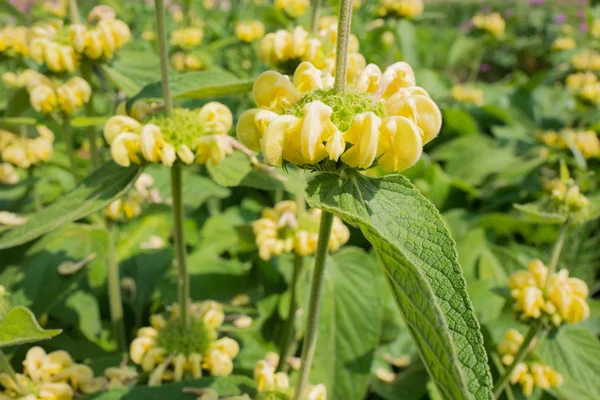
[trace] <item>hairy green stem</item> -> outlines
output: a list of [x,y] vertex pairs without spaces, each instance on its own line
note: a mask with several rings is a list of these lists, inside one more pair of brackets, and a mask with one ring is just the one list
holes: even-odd
[[296,315],[298,307],[296,300],[297,295],[296,290],[298,281],[301,275],[303,264],[303,256],[296,254],[294,260],[294,266],[292,278],[290,285],[290,302],[288,312],[288,317],[285,322],[282,334],[280,348],[280,356],[277,368],[278,372],[282,370],[286,359],[290,354],[291,346],[293,342],[295,321],[296,321]]
[[184,214],[182,196],[182,188],[181,165],[176,162],[171,168],[172,201],[174,222],[174,242],[176,251],[177,263],[179,273],[178,280],[178,299],[181,311],[181,323],[185,330],[188,326],[188,302],[190,290],[189,277],[186,261],[186,251],[184,233]]
[[[96,128],[92,125],[90,125],[87,130],[88,138],[90,143],[91,165],[93,170],[99,168],[101,162],[100,155],[97,143],[97,133]],[[82,78],[87,81],[91,89],[92,87],[92,64],[83,63],[81,67]],[[93,117],[95,115],[94,106],[94,92],[92,89],[90,96],[88,103],[86,105],[86,115],[89,117]]]
[[313,35],[318,33],[318,24],[319,16],[320,12],[321,0],[312,0],[311,3],[312,10],[311,17],[311,31]]
[[68,118],[65,117],[62,127],[63,127],[63,139],[65,143],[67,155],[68,156],[71,172],[77,183],[79,183],[80,179],[77,169],[77,165],[75,151],[73,146],[70,127]]
[[534,340],[545,333],[540,323],[536,323],[531,326],[523,342],[514,358],[514,360],[512,364],[508,366],[496,383],[494,393],[494,398],[497,399],[501,396],[511,377],[512,373],[518,364],[523,361],[535,345]]
[[14,382],[22,394],[26,395],[30,393],[28,389],[22,386],[19,380],[17,379],[15,371],[2,350],[0,348],[0,371],[7,373]]
[[315,259],[307,317],[306,328],[301,356],[301,364],[294,396],[294,400],[301,400],[305,394],[309,381],[309,377],[316,347],[318,323],[322,290],[326,266],[326,261],[329,248],[329,243],[333,221],[333,214],[322,210],[317,248]]
[[336,64],[334,88],[335,92],[340,92],[346,89],[348,55],[348,50],[351,28],[353,5],[353,0],[341,0],[339,9],[337,42],[336,55]]
[[116,254],[117,230],[114,222],[107,219],[107,223],[109,235],[109,245],[106,265],[107,273],[107,283],[109,303],[111,321],[114,337],[117,342],[119,351],[126,351],[127,346],[124,323],[124,315],[121,294],[119,266],[117,260]]
[[569,227],[568,223],[565,223],[561,228],[559,235],[553,249],[552,254],[544,287],[544,291],[548,289],[550,282],[551,277],[556,271],[560,258],[561,253],[563,248],[567,232]]
[[69,10],[69,18],[71,23],[74,24],[79,24],[81,21],[77,0],[69,0],[68,4]]
[[169,63],[167,43],[167,38],[164,3],[163,0],[155,0],[155,9],[157,28],[157,38],[159,46],[159,50],[161,73],[162,92],[164,100],[166,113],[170,116],[173,108],[171,95],[170,94],[168,69],[169,67],[168,63]]

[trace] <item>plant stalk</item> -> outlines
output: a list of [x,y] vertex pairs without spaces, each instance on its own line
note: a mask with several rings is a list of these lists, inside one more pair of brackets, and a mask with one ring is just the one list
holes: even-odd
[[297,294],[297,286],[303,267],[303,263],[304,257],[296,254],[294,260],[294,265],[292,279],[290,285],[290,302],[288,312],[288,317],[284,325],[281,341],[279,362],[277,368],[278,372],[282,370],[286,359],[289,355],[294,336],[294,330],[298,305],[296,300]]
[[171,178],[172,200],[174,223],[174,240],[178,270],[179,274],[178,279],[178,299],[181,311],[181,323],[185,330],[188,326],[188,302],[190,290],[189,277],[186,261],[186,248],[184,234],[184,213],[182,197],[182,186],[181,165],[176,162],[171,168]]
[[114,337],[117,342],[119,351],[126,351],[127,346],[124,323],[124,315],[121,295],[119,266],[117,261],[116,254],[117,230],[114,222],[107,219],[107,223],[109,236],[109,246],[106,266],[107,270],[107,281],[109,304],[112,328]]
[[301,365],[298,377],[294,398],[294,400],[301,400],[305,394],[309,381],[309,377],[316,347],[318,323],[322,290],[326,266],[326,261],[329,248],[329,241],[331,233],[333,221],[333,214],[322,210],[319,232],[318,243],[315,259],[307,317],[306,331],[301,356]]
[[68,4],[69,10],[69,17],[71,24],[79,24],[81,21],[77,0],[69,0]]
[[351,30],[353,4],[353,0],[341,0],[340,4],[338,20],[338,30],[336,54],[336,64],[334,88],[335,93],[345,90],[347,77],[348,51],[349,41]]
[[558,237],[553,249],[552,254],[544,287],[544,291],[548,289],[550,282],[551,277],[556,271],[565,240],[569,225],[566,223],[562,225],[562,226]]
[[311,15],[311,31],[313,35],[317,33],[318,31],[318,24],[320,13],[321,0],[312,0],[311,3],[312,12]]
[[63,139],[65,143],[67,154],[69,161],[71,172],[77,184],[81,180],[77,171],[77,165],[75,151],[73,147],[71,132],[68,118],[65,117],[63,121]]
[[161,73],[162,92],[164,100],[165,109],[168,116],[171,116],[173,108],[169,85],[169,77],[168,73],[169,63],[167,43],[167,38],[164,3],[163,0],[155,0],[155,8],[157,28],[157,38],[159,46],[159,50]]
[[[91,164],[93,171],[99,168],[101,162],[100,155],[97,143],[97,133],[96,128],[92,125],[90,125],[87,130],[88,137],[90,144]],[[92,64],[82,64],[81,71],[83,79],[87,81],[91,89],[92,87]],[[92,89],[90,96],[88,103],[86,105],[86,115],[89,117],[93,117],[95,115],[94,106],[94,92]]]

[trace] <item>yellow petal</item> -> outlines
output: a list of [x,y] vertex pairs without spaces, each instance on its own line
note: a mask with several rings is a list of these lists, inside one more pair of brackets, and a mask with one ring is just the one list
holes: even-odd
[[[264,158],[267,164],[281,167],[283,158],[284,150],[289,139],[290,135],[299,136],[300,126],[301,120],[297,117],[290,115],[284,115],[275,119],[270,123],[265,132],[261,145]],[[296,164],[303,164],[300,148],[286,152],[286,160]]]
[[147,124],[142,127],[140,135],[141,145],[141,150],[142,154],[147,161],[154,162],[158,162],[161,155],[161,149],[164,143],[162,136],[161,129],[157,125],[151,124]]
[[198,113],[199,118],[204,124],[207,132],[213,134],[224,134],[228,132],[233,123],[233,117],[231,111],[224,104],[217,102],[209,102],[202,107]]
[[104,137],[110,145],[116,137],[118,135],[124,132],[128,132],[137,133],[140,131],[142,126],[139,122],[132,118],[127,116],[118,115],[110,118],[106,123],[104,127]]
[[381,135],[380,142],[381,144],[378,151],[382,155],[378,160],[378,162],[384,170],[389,171],[401,172],[409,168],[418,161],[422,153],[422,139],[418,127],[409,119],[402,117],[388,117],[382,121],[382,125],[380,129]]
[[268,109],[278,113],[282,113],[300,100],[301,96],[299,92],[286,76],[274,71],[266,71],[257,78],[253,86],[253,96],[257,105],[262,108]]
[[319,101],[314,101],[304,106],[304,114],[301,133],[301,152],[304,162],[314,164],[324,159],[328,154],[323,142],[334,136],[338,129],[332,122],[330,118],[333,112],[332,108]]
[[352,126],[344,134],[345,141],[354,144],[351,148],[342,155],[342,161],[352,167],[365,169],[370,167],[374,161],[377,155],[380,133],[380,128],[382,121],[378,116],[371,112],[355,115]]
[[375,64],[368,64],[364,70],[360,74],[356,82],[355,87],[360,91],[366,93],[374,93],[378,88],[382,78],[382,73],[379,67]]
[[376,93],[377,97],[385,99],[390,97],[400,89],[403,88],[416,85],[415,75],[410,65],[405,62],[398,62],[388,67],[382,76],[381,82]]
[[126,132],[117,136],[111,144],[111,154],[114,161],[121,166],[127,167],[131,165],[131,159],[135,159],[140,149],[141,144],[139,135],[132,133]]
[[294,73],[293,79],[293,83],[299,92],[303,94],[314,90],[323,88],[323,82],[321,77],[321,73],[312,63],[308,62],[302,62],[296,69]]
[[278,114],[267,110],[257,109],[251,109],[244,112],[240,117],[236,128],[237,136],[241,143],[253,151],[260,151],[260,142],[270,122],[279,116]]
[[386,107],[389,115],[394,116],[400,116],[412,119],[422,131],[424,145],[435,138],[441,129],[442,121],[442,115],[437,105],[427,96],[419,94],[410,94],[417,92],[412,91],[400,91],[394,98],[390,98],[386,103]]

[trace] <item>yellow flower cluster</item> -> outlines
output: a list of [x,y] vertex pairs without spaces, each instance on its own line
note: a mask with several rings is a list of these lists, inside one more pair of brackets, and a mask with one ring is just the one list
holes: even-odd
[[150,373],[148,386],[156,386],[161,385],[163,381],[179,381],[189,378],[197,379],[201,377],[203,368],[213,376],[229,376],[233,369],[233,360],[239,352],[239,345],[235,340],[225,337],[218,339],[217,330],[224,321],[223,307],[219,303],[208,301],[201,303],[195,303],[190,306],[189,325],[187,332],[182,330],[180,318],[180,310],[178,306],[174,306],[171,311],[170,317],[167,321],[162,315],[152,315],[150,319],[151,326],[140,328],[130,346],[130,357],[135,364],[140,365],[144,372]]
[[3,398],[27,400],[70,400],[85,394],[95,393],[104,388],[106,382],[104,377],[95,377],[91,368],[87,365],[75,363],[67,351],[59,350],[47,353],[40,347],[31,347],[23,361],[24,373],[16,373],[16,382],[6,373],[0,373],[0,384],[4,387]]
[[[322,17],[319,22],[319,33],[312,37],[303,27],[297,27],[292,30],[279,30],[273,33],[269,33],[261,40],[258,52],[259,60],[273,68],[292,71],[302,62],[307,61],[323,71],[333,75],[335,71],[336,43],[337,39],[337,19],[333,17]],[[357,74],[365,68],[366,61],[363,55],[359,53],[359,42],[355,35],[351,35],[348,51],[348,79],[355,79]]]
[[51,159],[53,152],[54,135],[51,130],[39,124],[36,128],[39,136],[34,138],[26,138],[4,130],[0,130],[0,155],[3,161],[20,168],[26,169],[41,162],[46,162]]
[[73,47],[52,40],[44,37],[36,38],[31,41],[29,51],[31,59],[38,64],[46,64],[47,68],[54,73],[68,72],[72,72],[77,68],[78,61]]
[[341,167],[339,161],[352,168],[367,169],[376,163],[387,171],[403,171],[416,163],[421,155],[423,145],[436,137],[441,127],[441,114],[439,109],[423,88],[417,86],[412,68],[404,62],[396,63],[383,72],[374,64],[370,64],[359,74],[358,78],[349,82],[349,88],[340,94],[330,89],[332,80],[331,75],[325,75],[310,63],[304,62],[296,70],[292,80],[275,71],[267,71],[258,77],[253,87],[253,95],[258,108],[245,111],[238,121],[237,134],[241,142],[254,151],[261,150],[268,165],[281,166],[284,160],[306,168],[321,169],[326,164],[333,168]]
[[170,41],[171,45],[175,47],[176,51],[171,54],[171,63],[175,70],[179,72],[192,71],[196,71],[202,69],[204,65],[200,57],[195,54],[188,52],[202,43],[204,33],[202,29],[197,27],[189,27],[176,30],[171,33]]
[[462,85],[454,85],[451,93],[453,99],[460,102],[471,103],[475,104],[480,106],[484,104],[484,94],[482,90]]
[[29,54],[29,29],[22,26],[5,26],[0,31],[0,54],[4,54],[12,57],[19,56],[27,57]]
[[[276,372],[278,357],[258,361],[255,366],[254,373],[254,379],[259,393],[266,395],[270,395],[274,398],[293,396],[294,389],[290,384],[290,380],[288,374],[284,372]],[[310,386],[302,396],[302,400],[327,400],[327,390],[324,384],[319,384],[314,386]]]
[[16,184],[19,180],[19,176],[12,165],[8,163],[0,163],[0,183],[4,185],[11,185]]
[[293,18],[299,17],[305,14],[310,4],[309,0],[275,0],[275,8],[278,10],[282,10],[288,15]]
[[[563,384],[563,379],[562,375],[552,368],[539,362],[520,362],[515,367],[510,377],[511,384],[520,384],[524,395],[527,397],[531,396],[535,387],[545,390],[552,388],[558,387]],[[499,344],[497,350],[501,357],[502,363],[507,366],[512,365],[514,361],[514,358],[518,351],[524,340],[523,336],[515,329],[509,329],[505,334],[503,341]]]
[[591,36],[597,39],[600,39],[600,19],[595,19],[592,24],[590,31]]
[[412,19],[422,14],[424,10],[424,4],[423,0],[380,0],[379,5],[378,14],[383,17],[388,16],[396,16],[402,18]]
[[589,70],[590,71],[600,71],[600,53],[594,50],[586,50],[582,52],[572,56],[571,59],[571,64],[576,70],[583,71]]
[[585,72],[581,72],[568,75],[565,82],[567,87],[577,93],[582,98],[593,103],[600,104],[600,82],[595,74],[589,70]]
[[547,267],[539,260],[531,260],[526,271],[517,271],[510,275],[508,285],[514,302],[514,308],[526,319],[538,319],[543,318],[555,326],[559,326],[564,323],[574,324],[589,318],[590,309],[586,301],[588,294],[588,288],[585,282],[577,278],[568,277],[568,270],[563,269],[549,277]]
[[495,12],[488,14],[483,14],[477,13],[472,19],[473,26],[481,30],[491,33],[495,37],[500,37],[504,34],[506,27],[505,21],[499,13]]
[[562,132],[550,131],[543,132],[540,136],[541,140],[549,147],[561,149],[569,149],[571,143],[578,149],[585,158],[592,158],[600,156],[600,141],[596,133],[591,130],[581,130],[565,129]]
[[555,51],[565,51],[570,50],[576,47],[576,42],[574,38],[570,37],[560,37],[562,38],[557,38],[552,44],[552,50]]
[[238,22],[235,29],[236,37],[240,40],[247,43],[251,43],[257,40],[262,38],[265,34],[265,26],[261,21],[257,20],[250,21],[246,21]]
[[[269,260],[272,256],[277,256],[285,252],[288,253],[293,252],[302,256],[306,256],[315,253],[318,240],[318,230],[321,211],[317,209],[303,210],[299,213],[295,201],[282,201],[272,208],[268,208],[263,211],[260,219],[253,223],[253,231],[255,235],[260,257],[265,260]],[[335,217],[329,244],[329,251],[335,251],[347,242],[349,238],[349,230],[339,218]]]
[[129,166],[132,162],[140,165],[144,161],[154,163],[161,163],[170,167],[177,160],[187,164],[196,163],[200,164],[221,162],[225,156],[233,152],[233,139],[227,133],[232,125],[233,117],[229,109],[223,104],[211,101],[198,110],[192,110],[175,108],[172,117],[161,116],[153,117],[145,125],[130,117],[118,115],[109,119],[104,128],[104,135],[107,141],[111,146],[111,153],[115,162],[123,166]]

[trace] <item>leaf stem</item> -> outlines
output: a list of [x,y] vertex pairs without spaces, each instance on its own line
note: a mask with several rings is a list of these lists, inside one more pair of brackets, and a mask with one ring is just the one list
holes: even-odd
[[294,396],[294,400],[301,400],[305,394],[309,381],[309,377],[316,347],[318,323],[322,290],[326,266],[326,261],[329,248],[329,243],[333,221],[333,214],[322,210],[319,232],[318,242],[313,273],[307,318],[306,329],[301,357],[301,364]]
[[[90,143],[91,163],[92,169],[95,170],[99,167],[101,162],[100,155],[97,143],[97,132],[94,126],[90,125],[87,130],[89,143]],[[81,67],[81,74],[83,79],[87,81],[91,89],[92,87],[92,65],[87,63],[83,63]],[[88,117],[92,117],[95,115],[94,108],[94,91],[92,90],[90,96],[88,103],[86,105],[86,113]]]
[[124,315],[121,294],[119,266],[116,257],[117,230],[114,222],[107,219],[106,223],[108,228],[109,238],[109,245],[106,264],[107,274],[107,284],[111,321],[114,337],[118,344],[118,348],[121,352],[125,351],[127,347],[125,334],[124,321]]
[[512,373],[518,364],[524,360],[525,358],[537,343],[538,342],[533,340],[544,334],[541,323],[538,322],[531,326],[524,340],[515,356],[512,364],[508,366],[496,383],[494,394],[494,398],[497,399],[501,396],[507,384],[509,383]]
[[341,0],[339,9],[338,24],[338,30],[336,54],[336,67],[335,74],[334,91],[339,92],[345,90],[346,86],[347,74],[348,52],[349,41],[351,30],[353,4],[353,0]]
[[296,290],[299,278],[303,268],[304,257],[296,254],[294,258],[294,265],[292,279],[290,283],[290,300],[288,312],[288,317],[283,327],[280,349],[280,356],[277,370],[280,372],[285,364],[286,357],[289,355],[294,335],[294,328],[296,320],[296,315],[298,307],[296,300],[297,295]]
[[311,17],[311,31],[313,35],[317,33],[318,31],[318,23],[320,12],[321,0],[312,0],[311,3],[312,10]]
[[168,64],[169,62],[168,57],[167,38],[164,3],[163,0],[155,0],[155,9],[157,28],[157,37],[159,46],[159,50],[161,73],[162,92],[164,100],[166,113],[170,117],[173,108],[169,85]]
[[62,129],[63,127],[63,139],[65,143],[67,155],[69,160],[70,168],[72,174],[75,179],[76,183],[79,183],[80,179],[79,175],[77,171],[77,166],[75,152],[73,146],[71,132],[69,124],[69,119],[65,116],[63,120]]
[[186,251],[184,233],[184,214],[182,196],[182,186],[181,165],[176,162],[171,168],[171,178],[172,200],[174,223],[174,242],[176,251],[177,263],[179,273],[178,280],[178,299],[181,312],[181,323],[185,330],[188,326],[188,302],[190,290],[189,277],[186,261]]

